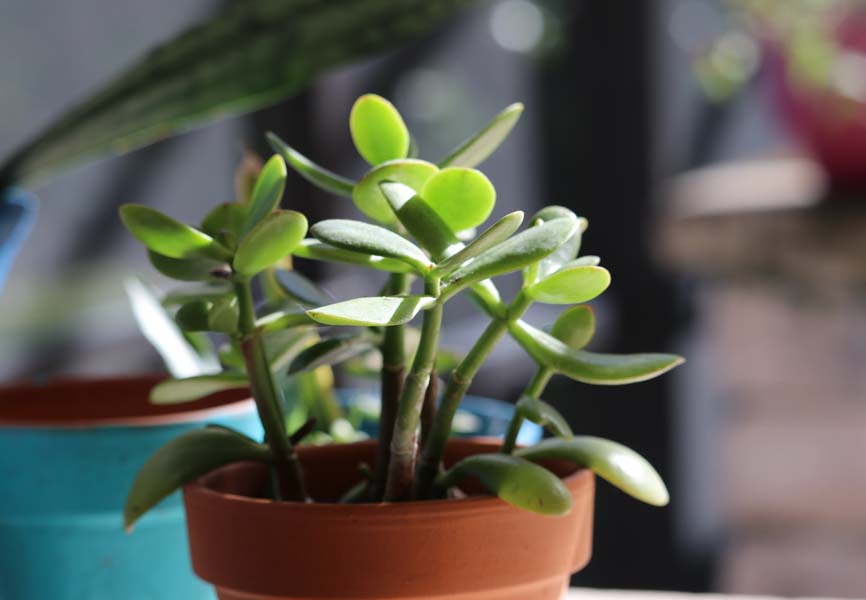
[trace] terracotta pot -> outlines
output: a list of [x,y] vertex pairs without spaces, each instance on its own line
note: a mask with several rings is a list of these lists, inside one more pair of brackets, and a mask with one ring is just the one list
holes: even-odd
[[[298,449],[307,473],[311,495],[321,503],[309,504],[279,502],[258,498],[267,474],[261,465],[241,463],[222,468],[184,489],[193,566],[198,575],[215,586],[220,600],[307,600],[317,598],[352,600],[381,598],[479,600],[558,600],[563,594],[570,574],[582,568],[590,558],[595,478],[590,471],[563,465],[549,465],[563,477],[575,501],[570,515],[549,518],[516,509],[494,497],[478,495],[459,500],[382,504],[339,505],[330,502],[359,480],[357,467],[360,462],[372,463],[375,456],[375,442],[362,443]],[[497,443],[488,439],[452,440],[446,459],[447,464],[468,455],[497,450]],[[470,484],[465,489],[470,495],[479,491]]]

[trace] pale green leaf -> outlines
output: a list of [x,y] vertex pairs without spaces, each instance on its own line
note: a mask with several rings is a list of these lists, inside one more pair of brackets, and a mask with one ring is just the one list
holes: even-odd
[[430,206],[413,190],[406,185],[394,182],[384,182],[379,185],[383,194],[391,205],[399,221],[416,241],[434,257],[444,255],[454,246],[461,246],[452,230]]
[[403,159],[386,162],[368,172],[355,186],[352,193],[353,201],[359,210],[372,219],[386,225],[394,223],[396,218],[387,200],[382,194],[379,184],[385,181],[401,183],[411,188],[417,192],[421,190],[428,179],[438,172],[438,167],[428,162],[415,159]]
[[234,258],[234,269],[243,276],[251,276],[271,266],[292,252],[304,237],[307,231],[307,220],[301,213],[289,210],[279,210],[267,216],[260,222],[242,239]]
[[352,138],[359,153],[368,163],[375,166],[387,161],[406,158],[410,147],[410,135],[404,121],[395,107],[387,100],[375,94],[365,94],[356,100],[352,108],[349,121]]
[[452,231],[460,231],[478,226],[489,217],[495,204],[496,194],[495,188],[484,174],[474,169],[459,167],[448,167],[435,174],[426,181],[420,195],[436,212]]
[[508,135],[522,114],[524,107],[522,103],[516,103],[507,107],[493,118],[487,125],[458,147],[439,163],[440,167],[455,166],[474,167],[481,163],[498,148]]
[[545,428],[555,436],[566,438],[571,437],[573,433],[567,421],[554,407],[540,399],[524,396],[517,402],[515,410],[523,417],[531,422],[539,425]]
[[487,250],[503,242],[516,232],[522,222],[524,214],[522,211],[515,211],[502,218],[464,247],[437,264],[435,272],[442,276],[446,276],[455,269]]
[[319,323],[327,325],[382,326],[400,325],[411,321],[421,309],[430,308],[435,302],[435,298],[428,296],[413,296],[385,296],[358,298],[314,309],[308,310],[307,314]]
[[225,260],[231,257],[231,252],[220,244],[210,236],[194,228],[184,224],[158,211],[142,205],[124,204],[119,210],[121,220],[130,233],[149,249],[158,254],[171,258],[179,259],[197,257],[205,257],[220,260]]
[[399,260],[357,252],[349,251],[326,244],[314,239],[304,239],[294,250],[292,254],[296,257],[333,262],[355,265],[393,273],[411,273],[414,269],[408,264]]
[[550,334],[574,350],[581,350],[589,343],[594,335],[596,326],[594,313],[591,307],[586,305],[579,305],[570,308],[561,313],[550,330]]
[[410,265],[420,272],[425,273],[432,267],[432,263],[422,250],[398,234],[379,226],[352,220],[335,219],[318,222],[310,230],[311,235],[323,242],[335,247],[354,252],[391,258],[403,261]]
[[534,300],[551,304],[572,304],[590,301],[605,291],[610,283],[610,274],[605,268],[593,266],[579,266],[558,270],[525,289],[525,293]]
[[286,163],[280,155],[273,155],[265,164],[257,179],[252,192],[250,205],[247,210],[247,214],[242,233],[248,232],[276,209],[279,205],[284,192],[287,174]]
[[340,196],[351,197],[355,182],[349,179],[334,173],[318,165],[291,147],[272,132],[268,132],[266,136],[271,147],[283,157],[287,164],[308,181],[321,189]]

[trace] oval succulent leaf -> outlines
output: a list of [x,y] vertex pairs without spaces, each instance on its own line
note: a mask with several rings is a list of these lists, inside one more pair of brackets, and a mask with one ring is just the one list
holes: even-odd
[[372,219],[388,226],[396,221],[396,217],[388,201],[382,193],[379,184],[385,181],[401,183],[417,191],[421,190],[428,179],[438,172],[438,167],[428,162],[415,159],[402,159],[384,163],[368,172],[357,184],[352,191],[353,202],[359,210]]
[[234,258],[234,269],[243,276],[251,276],[269,267],[291,253],[294,248],[303,240],[307,230],[307,220],[301,213],[289,210],[280,210],[269,215],[260,222],[242,239]]
[[328,304],[330,300],[326,293],[322,291],[319,287],[304,275],[294,270],[278,269],[274,269],[272,273],[273,280],[286,295],[300,303],[312,306],[317,306]]
[[280,155],[274,155],[267,161],[257,179],[251,194],[251,202],[248,208],[243,228],[242,233],[248,232],[268,215],[272,213],[279,205],[284,192],[287,174],[286,163]]
[[272,132],[267,132],[266,137],[273,150],[281,155],[287,164],[293,168],[296,172],[309,182],[323,190],[340,196],[351,197],[355,182],[349,179],[334,173],[318,165],[291,147]]
[[157,504],[184,485],[219,467],[238,461],[254,461],[267,462],[270,458],[270,452],[267,446],[259,444],[243,435],[223,428],[209,427],[204,429],[187,432],[169,442],[152,455],[135,477],[124,506],[124,525],[129,532],[137,520]]
[[658,376],[683,363],[684,359],[678,355],[655,353],[618,355],[594,353],[573,349],[553,336],[535,328],[522,321],[509,322],[509,330],[512,335],[536,362],[553,369],[575,380],[595,385],[620,385],[644,381]]
[[264,315],[257,319],[255,323],[256,327],[262,331],[269,332],[284,329],[314,325],[315,323],[306,313],[302,307],[286,307],[285,309],[277,310]]
[[556,219],[565,218],[577,218],[578,225],[571,237],[556,250],[538,263],[537,267],[528,269],[524,276],[525,285],[530,285],[536,282],[538,278],[544,278],[560,269],[575,258],[579,252],[583,233],[588,225],[588,221],[584,218],[576,216],[571,210],[561,206],[553,205],[544,208],[534,215],[531,221],[531,226],[537,226]]
[[406,158],[410,147],[410,134],[399,112],[389,101],[375,94],[365,94],[356,100],[352,108],[349,120],[351,135],[359,154],[369,163],[374,166],[390,160]]
[[181,259],[195,257],[207,257],[219,260],[226,260],[231,257],[231,252],[220,244],[210,236],[194,228],[184,224],[158,211],[142,205],[126,204],[119,208],[120,217],[125,226],[138,240],[155,253],[171,258]]
[[342,249],[360,253],[392,258],[405,262],[413,267],[421,273],[427,272],[432,265],[429,259],[422,250],[401,236],[382,227],[357,221],[338,219],[332,219],[317,223],[310,230],[311,235],[323,242]]
[[209,331],[210,329],[209,321],[210,303],[203,300],[193,300],[184,304],[180,307],[175,315],[175,323],[184,331],[188,332]]
[[452,290],[464,287],[477,282],[520,269],[541,259],[550,254],[570,237],[576,225],[576,220],[558,219],[536,227],[530,228],[483,252],[470,262],[456,270],[448,276],[447,281]]
[[537,301],[552,304],[572,304],[590,301],[605,291],[610,283],[610,274],[605,268],[593,266],[584,266],[558,270],[525,289],[525,293],[531,298]]
[[228,272],[229,266],[225,262],[203,257],[198,257],[178,259],[165,256],[148,249],[148,258],[152,266],[160,273],[170,278],[182,281],[203,281],[215,278],[215,274],[224,271]]
[[244,225],[247,218],[248,211],[247,206],[237,202],[229,202],[220,204],[210,211],[201,223],[201,229],[210,236],[215,237],[224,232],[228,232],[238,240],[244,233]]
[[441,276],[445,276],[458,267],[485,251],[503,242],[516,232],[522,222],[524,215],[523,211],[515,211],[502,218],[460,250],[438,263],[435,270]]
[[209,311],[207,320],[209,330],[216,332],[230,334],[237,332],[239,319],[239,309],[236,297],[227,297],[214,302]]
[[387,326],[404,324],[412,320],[420,310],[430,308],[435,302],[435,298],[428,296],[383,296],[358,298],[306,311],[308,315],[317,322],[327,325],[376,326]]
[[557,437],[566,438],[572,437],[573,433],[566,419],[551,405],[539,399],[524,396],[518,402],[516,406],[516,411],[522,416],[529,421],[545,428]]
[[440,256],[446,253],[448,249],[460,243],[451,229],[431,207],[413,190],[406,185],[394,182],[384,182],[379,185],[383,194],[389,202],[399,221],[420,245],[434,256]]
[[453,166],[474,167],[481,163],[501,145],[519,119],[524,109],[523,103],[516,103],[507,107],[493,118],[487,125],[455,149],[438,164],[442,167]]
[[315,239],[305,239],[294,249],[293,253],[296,257],[355,265],[392,273],[410,273],[414,270],[410,265],[402,261],[384,257],[346,250],[325,244]]
[[561,313],[550,330],[551,335],[574,350],[581,350],[589,343],[594,335],[596,326],[594,312],[590,306],[580,305],[569,308]]
[[309,371],[324,365],[331,365],[343,362],[371,349],[372,347],[370,339],[361,335],[335,336],[318,342],[301,351],[291,363],[288,369],[288,375],[292,375],[300,372]]
[[437,483],[441,488],[453,487],[467,477],[474,477],[488,490],[503,500],[519,508],[544,515],[558,516],[568,514],[572,506],[571,495],[561,480],[549,471],[522,458],[500,454],[480,454],[462,460],[438,478]]
[[452,231],[459,231],[476,227],[488,219],[495,205],[496,193],[494,186],[484,174],[475,169],[460,167],[449,167],[440,171],[428,179],[420,193],[421,197],[431,206]]
[[195,401],[222,390],[247,388],[249,384],[246,375],[238,373],[225,373],[198,376],[181,379],[169,379],[159,383],[150,392],[150,403],[162,405],[175,404]]
[[529,448],[518,450],[515,455],[531,461],[562,460],[569,461],[590,469],[599,476],[626,493],[641,501],[654,506],[666,506],[669,501],[669,495],[664,482],[648,461],[634,451],[618,443],[602,438],[587,436],[579,436],[568,440],[556,439],[547,440]]

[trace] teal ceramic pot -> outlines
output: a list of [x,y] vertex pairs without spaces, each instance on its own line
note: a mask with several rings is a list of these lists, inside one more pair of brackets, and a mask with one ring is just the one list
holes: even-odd
[[167,407],[149,405],[148,390],[163,377],[86,380],[57,380],[44,385],[19,385],[0,388],[0,600],[212,600],[211,588],[196,578],[190,568],[183,511],[179,493],[165,501],[139,522],[131,536],[122,529],[122,509],[127,491],[138,469],[155,450],[181,433],[212,423],[224,425],[260,439],[262,434],[253,403],[244,391],[217,394],[198,402]]

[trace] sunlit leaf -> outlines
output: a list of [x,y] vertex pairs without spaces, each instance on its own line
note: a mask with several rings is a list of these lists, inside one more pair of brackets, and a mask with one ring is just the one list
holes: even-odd
[[601,385],[618,385],[644,381],[658,376],[683,363],[684,359],[676,355],[656,353],[619,355],[594,353],[574,349],[547,333],[518,320],[509,323],[509,331],[534,360],[571,378],[585,383]]
[[539,399],[534,398],[527,396],[523,396],[518,402],[515,410],[523,417],[531,422],[539,425],[545,428],[555,436],[566,438],[571,437],[573,433],[566,419],[551,405]]
[[353,299],[306,311],[317,322],[328,325],[383,326],[397,325],[409,322],[415,317],[420,310],[431,307],[435,302],[435,298],[428,296],[380,296]]
[[268,462],[271,455],[267,446],[260,444],[241,434],[219,427],[210,427],[198,430],[190,431],[170,441],[149,458],[134,480],[124,506],[124,526],[129,532],[137,520],[162,500],[184,485],[224,465],[240,461],[251,461]]
[[596,297],[606,290],[610,283],[610,274],[605,268],[593,266],[581,266],[558,270],[525,289],[525,293],[531,298],[537,301],[552,304],[572,304],[586,302]]
[[544,515],[564,515],[570,513],[572,501],[569,491],[558,477],[549,471],[524,459],[504,454],[479,454],[467,458],[457,463],[437,479],[437,485],[442,488],[452,487],[459,484],[465,477],[474,477],[489,491],[505,501],[519,508]]
[[561,313],[550,330],[550,334],[574,350],[581,350],[589,343],[594,335],[596,326],[594,312],[590,306],[580,305],[569,308]]
[[396,182],[406,185],[416,191],[420,191],[428,179],[438,172],[438,167],[428,162],[415,159],[401,159],[387,162],[376,167],[367,173],[355,186],[352,193],[353,201],[359,210],[372,219],[387,225],[393,224],[396,218],[388,202],[382,193],[379,184],[384,181]]
[[482,162],[499,147],[508,135],[518,120],[523,111],[524,107],[522,103],[516,103],[507,107],[492,119],[487,125],[458,147],[439,163],[440,167],[455,166],[474,167]]
[[290,210],[280,210],[270,214],[260,222],[242,239],[234,258],[234,270],[245,276],[251,276],[271,266],[290,253],[306,235],[307,229],[307,220],[301,213]]
[[310,228],[311,235],[323,242],[342,249],[360,253],[392,258],[405,262],[422,273],[428,271],[432,264],[422,250],[401,236],[382,227],[357,221],[338,219],[332,219],[319,222]]
[[445,276],[461,265],[472,259],[476,256],[509,238],[520,227],[524,215],[523,211],[515,211],[502,218],[460,250],[438,263],[435,269],[441,276]]
[[452,231],[460,231],[478,226],[489,217],[495,204],[496,194],[495,188],[486,176],[478,170],[460,167],[448,167],[435,174],[426,181],[420,195],[439,215]]
[[288,374],[292,375],[304,371],[309,371],[324,365],[331,365],[341,363],[362,353],[369,351],[373,347],[370,338],[363,335],[351,334],[336,336],[322,340],[306,348],[295,357],[288,369]]
[[231,257],[231,252],[220,244],[210,236],[196,229],[182,223],[158,211],[142,205],[124,204],[119,210],[121,220],[130,233],[148,248],[158,254],[171,258],[207,257],[219,260],[226,260]]
[[566,264],[574,260],[578,253],[581,245],[582,235],[589,223],[585,218],[577,217],[573,211],[561,206],[553,205],[544,207],[533,216],[530,222],[532,228],[557,219],[577,219],[578,225],[570,238],[552,253],[525,271],[524,276],[524,281],[527,286],[533,284],[540,278],[544,278],[560,269]]
[[224,372],[218,374],[198,376],[180,379],[170,379],[159,383],[150,391],[150,401],[155,404],[165,405],[191,402],[203,398],[220,391],[231,389],[240,389],[247,388],[249,384],[246,375],[237,373]]
[[274,155],[266,163],[258,177],[251,195],[251,202],[247,210],[247,214],[242,233],[248,232],[278,207],[284,192],[287,174],[286,163],[280,155]]
[[408,264],[399,260],[357,252],[350,251],[325,244],[314,239],[305,239],[293,250],[293,255],[297,257],[318,260],[355,265],[388,272],[399,273],[411,273],[414,269]]
[[518,450],[515,455],[531,461],[560,460],[570,461],[590,469],[602,478],[626,493],[650,505],[661,506],[668,504],[669,494],[661,478],[652,466],[642,457],[632,450],[618,443],[598,437],[580,436],[568,440],[560,439],[547,440],[529,448]]
[[407,128],[397,109],[387,100],[375,94],[365,94],[356,100],[352,108],[349,121],[352,138],[359,153],[367,162],[374,166],[390,160],[406,158],[410,145],[410,136]]
[[416,241],[434,257],[443,255],[452,247],[460,244],[451,229],[429,205],[409,187],[403,184],[392,182],[384,182],[379,185],[383,194],[391,205],[399,221]]
[[272,132],[268,132],[266,136],[271,147],[283,157],[287,164],[308,181],[321,189],[340,196],[351,197],[355,182],[349,179],[334,173],[318,165],[291,147]]

